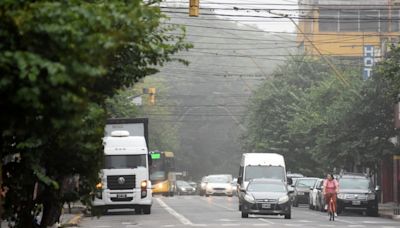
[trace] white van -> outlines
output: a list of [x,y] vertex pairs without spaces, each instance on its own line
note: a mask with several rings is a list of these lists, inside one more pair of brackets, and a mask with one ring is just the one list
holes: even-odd
[[239,209],[240,211],[244,195],[240,192],[245,190],[250,180],[255,179],[276,179],[280,180],[285,183],[287,183],[286,168],[284,158],[282,155],[274,153],[244,153],[241,160],[240,165],[238,180],[238,186],[237,188],[239,200]]
[[104,212],[108,209],[129,208],[134,208],[136,213],[151,214],[152,196],[151,183],[149,180],[149,155],[146,141],[144,136],[130,136],[128,131],[122,130],[117,131],[112,131],[109,136],[104,137],[104,166],[101,172],[101,182],[96,186],[97,190],[94,195],[92,204],[94,209]]

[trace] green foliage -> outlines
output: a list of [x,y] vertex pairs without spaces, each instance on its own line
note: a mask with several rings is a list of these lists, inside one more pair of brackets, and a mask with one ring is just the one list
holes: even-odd
[[[60,211],[63,199],[62,183],[67,178],[76,174],[80,175],[80,195],[87,202],[97,180],[102,158],[102,139],[106,117],[105,110],[105,99],[124,87],[132,86],[137,80],[158,71],[156,67],[173,60],[172,54],[190,47],[184,40],[184,31],[180,27],[162,25],[160,20],[167,20],[158,8],[139,0],[127,1],[108,0],[104,1],[42,1],[0,1],[0,72],[2,76],[0,80],[0,128],[1,132],[0,143],[1,159],[10,161],[5,163],[2,168],[4,183],[10,189],[5,200],[5,213],[3,217],[15,222],[16,227],[31,227],[33,215],[38,208],[43,208],[42,226],[53,225],[57,218],[54,210]],[[38,197],[32,197],[35,191]]]
[[[396,80],[389,80],[397,70],[398,59],[389,59],[383,62],[372,79],[365,81],[361,80],[360,72],[347,65],[342,71],[350,85],[344,87],[322,62],[307,60],[299,65],[296,58],[291,58],[285,65],[274,72],[273,77],[260,87],[251,102],[248,123],[248,132],[244,137],[245,151],[278,152],[285,156],[290,170],[310,175],[322,174],[335,168],[351,171],[365,167],[376,168],[380,158],[392,153],[393,145],[389,142],[389,138],[394,136],[392,111],[394,91],[391,84]],[[393,52],[392,56],[397,56]]]

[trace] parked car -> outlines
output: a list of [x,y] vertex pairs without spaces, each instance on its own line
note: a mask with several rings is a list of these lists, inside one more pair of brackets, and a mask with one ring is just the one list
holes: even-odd
[[176,183],[176,193],[179,195],[188,195],[195,194],[196,191],[194,187],[191,186],[188,182],[180,180],[177,180]]
[[310,188],[315,185],[315,181],[316,182],[318,178],[309,177],[303,178],[298,178],[294,186],[294,194],[293,205],[294,207],[298,207],[299,204],[308,204],[309,202],[309,198]]
[[310,188],[309,203],[309,208],[312,209],[319,210],[319,207],[318,196],[320,192],[322,196],[322,189],[324,181],[324,179],[317,179],[317,180],[314,185]]
[[204,196],[206,191],[207,181],[207,176],[204,176],[201,180],[199,190],[199,194],[200,196]]
[[198,184],[196,182],[192,181],[188,181],[188,184],[194,188],[195,189],[195,193],[197,193],[198,189]]
[[305,175],[298,173],[287,173],[287,180],[289,185],[293,185],[293,186],[295,185],[295,181],[299,178],[305,177],[303,176]]
[[232,180],[232,176],[223,174],[221,175],[209,175],[207,178],[206,185],[206,189],[205,193],[206,197],[210,196],[211,195],[226,195],[230,197],[234,196],[233,195],[233,189],[231,184]]
[[339,186],[339,192],[337,198],[337,212],[340,213],[344,210],[362,210],[366,212],[370,216],[378,216],[378,193],[380,189],[379,186],[374,188],[372,181],[368,176],[361,174],[343,174],[338,178]]
[[286,219],[291,219],[291,205],[289,196],[289,192],[285,183],[280,180],[272,179],[252,179],[249,183],[246,189],[240,191],[239,196],[242,201],[241,214],[242,218],[247,218],[249,214],[274,215],[284,215]]

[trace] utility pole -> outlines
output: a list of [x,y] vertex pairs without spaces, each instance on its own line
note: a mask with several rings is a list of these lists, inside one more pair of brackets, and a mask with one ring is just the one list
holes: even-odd
[[194,17],[198,17],[199,15],[199,0],[190,0],[189,3],[189,16]]

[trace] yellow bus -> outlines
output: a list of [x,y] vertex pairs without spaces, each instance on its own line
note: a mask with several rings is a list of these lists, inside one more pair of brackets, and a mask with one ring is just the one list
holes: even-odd
[[175,191],[175,179],[176,181],[175,172],[175,168],[174,153],[167,151],[151,151],[150,154],[152,161],[150,172],[150,178],[152,185],[153,194],[161,194],[165,196],[173,196]]

